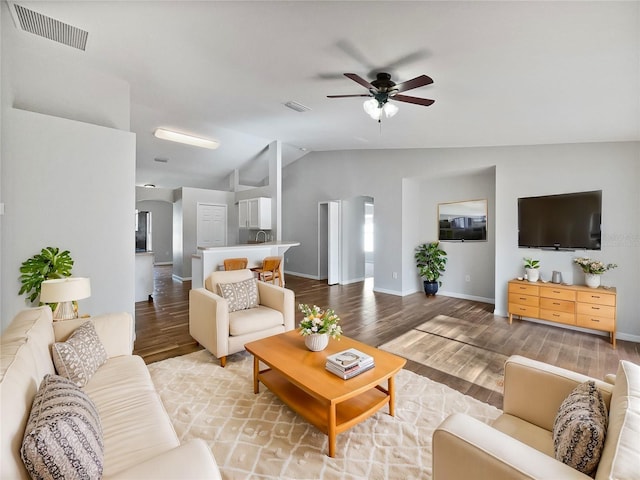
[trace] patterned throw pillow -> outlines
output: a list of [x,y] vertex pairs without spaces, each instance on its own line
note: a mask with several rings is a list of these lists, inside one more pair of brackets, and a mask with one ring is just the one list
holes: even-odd
[[32,479],[98,479],[102,478],[104,453],[103,434],[98,413],[94,404],[84,391],[71,381],[60,376],[46,374],[34,399],[25,431],[21,449],[21,457]]
[[585,474],[591,475],[597,468],[604,445],[608,421],[607,409],[603,398],[593,381],[588,381],[577,386],[562,403],[554,421],[553,434],[555,458]]
[[52,351],[52,355],[55,367],[58,374],[71,380],[79,387],[84,387],[99,367],[107,361],[107,354],[100,340],[92,322],[87,321],[75,330],[67,340],[66,342],[58,342],[53,344]]
[[256,278],[253,278],[235,283],[218,283],[219,295],[226,299],[228,303],[229,312],[232,312],[257,307],[259,304],[259,297]]

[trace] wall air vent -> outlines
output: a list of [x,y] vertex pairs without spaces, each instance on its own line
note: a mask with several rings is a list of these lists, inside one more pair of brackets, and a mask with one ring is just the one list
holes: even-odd
[[21,29],[25,31],[84,51],[86,47],[88,32],[37,12],[23,7],[14,3],[13,6],[15,10],[15,18]]
[[297,102],[293,101],[289,101],[284,104],[284,105],[289,108],[298,112],[303,112],[311,110],[310,108]]

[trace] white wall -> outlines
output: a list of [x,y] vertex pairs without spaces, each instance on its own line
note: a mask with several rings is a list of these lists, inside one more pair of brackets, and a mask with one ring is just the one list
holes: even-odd
[[[441,242],[441,248],[447,252],[447,264],[445,272],[441,279],[443,284],[438,291],[442,294],[488,302],[493,302],[495,294],[494,287],[495,253],[495,168],[489,168],[478,171],[467,171],[456,174],[429,178],[415,177],[403,180],[403,234],[402,238],[403,250],[407,252],[414,250],[417,245],[438,240],[438,203],[482,199],[486,199],[488,212],[487,240],[475,242]],[[423,290],[422,280],[417,276],[414,257],[407,255],[403,257],[403,294]],[[470,280],[466,281],[468,275]]]
[[48,245],[69,250],[74,261],[73,274],[91,278],[92,296],[79,302],[80,312],[94,315],[116,311],[134,312],[134,219],[135,135],[131,133],[16,109],[6,109],[2,145],[2,196],[7,210],[3,218],[2,243],[2,327],[6,326],[17,312],[27,306],[25,296],[18,296],[20,264]]
[[[173,275],[179,279],[186,280],[191,278],[191,266],[192,256],[197,250],[196,240],[197,226],[197,203],[201,202],[227,205],[227,245],[233,245],[237,243],[238,228],[233,226],[238,226],[237,208],[234,204],[235,193],[229,192],[184,187],[178,190],[179,202],[174,203],[174,238]],[[176,236],[180,236],[180,241],[176,243]]]
[[[522,257],[531,253],[517,247],[517,197],[603,189],[603,251],[589,253],[592,257],[619,264],[619,268],[605,274],[604,282],[618,287],[618,328],[621,338],[632,336],[640,342],[640,323],[637,319],[640,284],[637,280],[640,269],[640,228],[637,220],[640,216],[640,142],[614,143],[415,150],[411,149],[378,151],[370,150],[327,152],[313,152],[285,168],[283,174],[283,236],[302,242],[289,257],[287,270],[317,276],[317,205],[319,201],[367,195],[375,199],[376,242],[374,283],[376,291],[403,294],[404,270],[410,268],[415,272],[412,247],[403,245],[402,238],[406,231],[413,231],[403,213],[403,178],[437,178],[485,169],[495,168],[495,293],[496,313],[506,315],[506,286],[508,280],[522,274]],[[541,275],[549,277],[553,269],[575,273],[575,282],[582,281],[570,259],[586,252],[546,252],[537,251],[542,261]],[[398,280],[391,277],[394,271],[400,273]]]

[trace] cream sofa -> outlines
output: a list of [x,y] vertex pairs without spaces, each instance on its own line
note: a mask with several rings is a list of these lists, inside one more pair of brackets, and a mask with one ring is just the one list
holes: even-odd
[[[90,317],[109,358],[95,373],[83,389],[96,406],[100,419],[104,442],[103,477],[113,479],[176,478],[221,479],[217,465],[206,443],[200,440],[181,445],[141,357],[132,355],[133,339],[133,320],[128,313]],[[20,451],[26,424],[34,397],[44,376],[55,373],[51,350],[54,341],[65,341],[72,331],[88,319],[53,322],[50,307],[40,307],[20,312],[2,334],[0,351],[1,355],[0,385],[1,419],[0,446],[0,479],[25,479],[29,478],[20,455]]]
[[640,479],[640,366],[624,361],[620,362],[616,377],[607,379],[615,384],[596,380],[580,374],[522,357],[512,356],[505,364],[504,399],[504,413],[490,426],[463,414],[455,414],[447,418],[433,433],[433,476],[434,480],[472,478],[477,480],[524,479],[587,479],[591,478],[555,459],[552,434],[554,419],[562,402],[577,385],[591,379],[603,395],[609,413],[608,426],[601,458],[594,479]]
[[259,305],[254,308],[229,312],[227,300],[218,294],[218,284],[242,282],[254,278],[253,271],[246,269],[229,271],[214,271],[205,281],[205,287],[189,290],[189,329],[190,335],[216,357],[220,359],[221,367],[225,366],[227,356],[243,350],[246,343],[291,330],[295,327],[295,293],[288,289],[260,281],[257,282],[259,301]]

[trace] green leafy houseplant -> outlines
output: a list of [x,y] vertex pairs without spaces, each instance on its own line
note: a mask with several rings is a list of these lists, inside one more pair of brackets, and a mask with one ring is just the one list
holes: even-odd
[[41,285],[43,281],[50,279],[64,278],[70,276],[74,262],[68,250],[61,251],[56,247],[47,247],[42,249],[40,253],[35,255],[22,263],[20,269],[21,274],[20,279],[22,285],[19,291],[19,295],[26,294],[31,302],[34,302],[39,295],[41,290]]
[[439,247],[439,241],[419,245],[416,249],[414,257],[415,257],[419,275],[426,281],[432,283],[436,281],[440,287],[442,283],[439,279],[443,272],[444,273],[447,260],[447,253]]
[[539,268],[540,264],[540,261],[538,260],[533,259],[529,257],[525,257],[523,258],[524,262],[524,268],[527,269],[535,269]]

